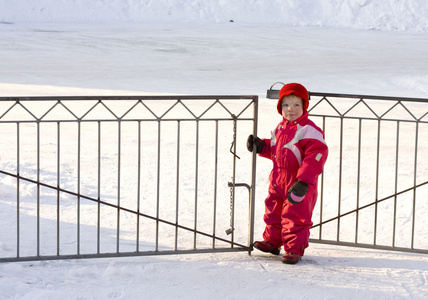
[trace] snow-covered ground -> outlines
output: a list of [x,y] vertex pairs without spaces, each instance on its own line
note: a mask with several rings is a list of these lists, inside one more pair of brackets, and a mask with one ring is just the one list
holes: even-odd
[[43,22],[110,22],[114,21],[125,22],[175,23],[179,22],[194,23],[219,23],[234,22],[248,24],[277,24],[299,26],[333,27],[376,30],[409,31],[427,32],[428,28],[428,21],[426,17],[428,10],[428,3],[423,0],[410,0],[406,1],[388,0],[375,1],[365,0],[300,0],[256,0],[252,1],[242,0],[191,0],[187,1],[171,0],[95,0],[90,2],[83,0],[65,0],[61,1],[49,0],[17,0],[12,2],[7,0],[0,0],[2,11],[0,15],[0,22],[26,22],[30,21]]
[[[195,0],[184,4],[180,1],[79,1],[17,0],[12,2],[0,0],[0,96],[52,95],[171,94],[255,94],[260,96],[259,135],[266,136],[278,121],[274,101],[264,98],[266,90],[274,82],[300,81],[311,91],[418,97],[427,98],[428,90],[428,34],[428,3],[424,1],[350,1],[223,1]],[[399,253],[311,244],[304,258],[297,266],[282,265],[279,258],[259,253],[213,254],[109,259],[79,260],[0,264],[0,299],[197,299],[201,298],[298,299],[426,299],[428,295],[428,259],[426,255]],[[270,163],[259,158],[256,213],[256,239],[260,237],[263,227],[263,200]],[[14,192],[10,182],[2,176],[0,208],[4,210]],[[8,241],[0,241],[1,250],[8,251]],[[15,239],[15,232],[10,232],[11,239]],[[3,162],[7,159],[0,153]]]

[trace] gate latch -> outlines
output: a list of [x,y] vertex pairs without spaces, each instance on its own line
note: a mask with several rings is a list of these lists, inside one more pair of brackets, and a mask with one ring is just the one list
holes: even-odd
[[230,235],[235,229],[233,226],[233,218],[234,212],[233,214],[234,208],[234,187],[245,187],[248,189],[249,193],[250,196],[251,192],[251,186],[245,183],[238,183],[228,182],[228,186],[230,189],[230,228],[229,228],[225,231],[227,235]]

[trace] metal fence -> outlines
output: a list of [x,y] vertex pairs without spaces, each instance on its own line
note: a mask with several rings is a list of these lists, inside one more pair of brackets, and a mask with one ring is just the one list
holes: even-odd
[[[249,159],[240,160],[239,156],[248,133],[257,134],[258,96],[110,96],[100,97],[0,97],[0,192],[0,226],[0,262],[34,260],[215,252],[252,251],[256,154],[247,154]],[[238,131],[245,126],[245,134],[237,135]]]
[[[428,253],[428,197],[428,157],[428,99],[390,97],[310,92],[310,118],[323,128],[329,148],[329,157],[319,182],[319,195],[313,218],[314,224],[311,230],[310,242],[359,247],[422,253]],[[277,99],[279,91],[271,88],[267,94],[268,98]]]
[[[0,262],[34,260],[241,251],[251,251],[253,242],[256,154],[245,151],[245,141],[249,132],[257,134],[258,96],[111,96],[105,97],[0,97],[0,206]],[[428,99],[423,99],[320,93],[310,92],[310,118],[324,130],[329,148],[329,158],[319,181],[319,198],[314,213],[310,242],[422,253],[428,253],[428,205],[426,199],[428,190],[428,124]],[[271,88],[267,97],[277,99],[278,91]]]

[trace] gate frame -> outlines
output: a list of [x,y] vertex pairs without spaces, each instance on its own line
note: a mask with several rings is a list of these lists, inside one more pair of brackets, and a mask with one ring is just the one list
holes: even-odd
[[[318,238],[309,238],[310,243],[316,243],[352,247],[404,252],[426,254],[428,254],[428,248],[424,249],[414,248],[416,199],[416,189],[420,187],[428,184],[428,181],[416,185],[418,144],[418,137],[419,123],[428,124],[428,120],[421,120],[428,116],[428,110],[421,116],[417,119],[401,102],[428,103],[428,99],[424,98],[400,97],[347,94],[316,92],[312,92],[308,91],[310,101],[312,97],[320,97],[319,101],[308,110],[309,116],[320,117],[323,119],[323,131],[326,118],[338,118],[342,121],[346,119],[371,120],[384,121],[409,122],[416,123],[416,131],[414,171],[414,186],[401,191],[397,191],[393,194],[382,199],[378,199],[378,184],[376,184],[376,199],[371,203],[360,207],[358,204],[356,209],[342,213],[340,210],[340,203],[341,199],[338,199],[339,203],[339,212],[337,216],[324,221],[322,211],[324,180],[324,172],[321,176],[319,198],[320,204],[320,222],[312,226],[311,229],[319,227],[319,234]],[[376,243],[377,210],[375,211],[374,230],[373,244],[362,243],[358,242],[355,236],[355,242],[340,241],[340,218],[357,212],[363,209],[374,205],[377,208],[377,204],[389,199],[395,198],[399,195],[413,190],[412,227],[411,247],[399,247],[395,246],[395,231],[394,229],[392,246],[380,245]],[[376,114],[364,100],[378,100],[396,102],[383,115],[377,116]],[[338,221],[337,237],[336,240],[328,240],[322,238],[322,225],[336,220]],[[402,105],[414,120],[390,119],[392,118],[383,119],[384,116],[398,105]],[[333,103],[328,100],[332,98],[351,99],[358,99],[358,101],[349,109],[342,114],[336,108]],[[376,117],[352,117],[345,115],[360,103],[365,104],[368,108]],[[310,114],[322,101],[326,101],[336,112],[337,116],[316,114]],[[280,90],[272,89],[277,84],[285,84],[281,82],[276,82],[267,90],[266,98],[278,100]],[[340,158],[339,192],[341,189],[341,185],[342,157]],[[377,166],[376,180],[379,180],[379,166]],[[343,140],[343,129],[340,130],[340,140]],[[395,230],[396,219],[394,218],[393,224]],[[358,232],[358,220],[355,231]],[[377,157],[379,157],[379,148],[377,150]],[[379,134],[376,141],[379,143]],[[342,143],[339,150],[342,151]],[[377,158],[377,163],[379,163],[379,158]]]
[[[231,189],[231,225],[230,240],[216,236],[215,231],[211,234],[196,230],[196,221],[194,229],[187,227],[136,211],[131,210],[120,206],[120,202],[116,205],[91,197],[86,196],[80,193],[80,183],[78,183],[77,192],[70,191],[57,186],[44,183],[40,181],[40,143],[39,139],[40,133],[39,123],[46,123],[77,122],[80,126],[81,122],[119,122],[135,121],[139,122],[146,121],[162,122],[164,116],[178,104],[181,104],[193,115],[194,119],[166,119],[166,121],[216,121],[236,122],[241,120],[253,122],[253,135],[257,135],[258,113],[258,96],[252,95],[173,95],[171,96],[59,96],[37,97],[0,97],[0,102],[12,102],[10,106],[0,117],[0,123],[16,123],[18,128],[20,123],[33,123],[37,124],[38,143],[37,148],[37,180],[24,177],[19,174],[19,157],[16,164],[17,175],[0,169],[0,174],[12,177],[17,180],[17,248],[15,257],[0,257],[0,262],[32,261],[51,260],[97,258],[180,254],[246,251],[250,254],[253,249],[254,223],[254,207],[256,171],[256,161],[257,153],[253,150],[251,165],[251,184],[235,182],[236,160],[236,135],[234,131],[232,146],[229,151],[233,154],[233,174],[232,181],[227,184]],[[40,230],[39,226],[40,218],[39,208],[40,204],[40,186],[62,193],[74,196],[78,199],[84,199],[114,208],[118,211],[124,211],[146,218],[178,228],[193,232],[195,236],[194,249],[179,250],[176,245],[174,250],[159,250],[157,244],[158,232],[156,232],[156,251],[140,251],[137,242],[136,251],[128,252],[120,252],[119,247],[119,234],[116,252],[99,253],[99,239],[96,253],[84,254],[80,253],[80,239],[78,233],[77,242],[77,254],[59,254],[59,224],[57,224],[57,255],[40,255]],[[19,196],[20,180],[37,185],[37,256],[20,256]],[[249,194],[248,245],[243,245],[234,241],[233,226],[234,219],[235,193],[235,187],[247,187]],[[50,101],[55,103],[45,114],[38,118],[27,108],[21,103],[27,101]],[[62,101],[91,101],[96,103],[79,119]],[[175,101],[163,115],[158,116],[143,102],[148,100],[170,100]],[[114,116],[112,120],[84,120],[85,116],[98,105],[103,105]],[[103,101],[123,101],[137,101],[123,116],[117,116]],[[153,119],[124,120],[123,117],[139,104],[143,104],[153,116]],[[43,120],[57,105],[61,105],[74,116],[76,120]],[[182,102],[187,100],[214,101],[201,115],[197,116]],[[2,120],[8,113],[17,105],[21,106],[34,120]],[[232,114],[222,102],[224,100],[245,100],[250,103],[237,115]],[[230,114],[230,118],[217,118],[201,119],[203,115],[212,108],[215,104],[219,104]],[[197,234],[213,238],[213,247],[196,249],[196,238]],[[253,117],[240,117],[251,105],[253,110]],[[231,246],[227,248],[220,248],[215,246],[216,239]],[[79,217],[75,224],[80,232],[80,223]],[[19,146],[19,128],[17,134],[17,143]],[[159,177],[160,171],[158,167],[157,173]]]

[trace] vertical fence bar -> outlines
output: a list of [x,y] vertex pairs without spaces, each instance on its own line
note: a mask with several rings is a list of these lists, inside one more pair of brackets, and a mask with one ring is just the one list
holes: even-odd
[[358,144],[357,165],[357,183],[356,208],[356,212],[355,239],[355,243],[359,242],[358,241],[359,220],[359,216],[360,196],[360,189],[361,169],[361,149],[362,129],[362,120],[360,117],[359,121],[358,138]]
[[230,214],[230,219],[231,241],[231,248],[235,247],[233,246],[234,241],[234,218],[235,198],[235,194],[236,172],[236,143],[237,119],[235,115],[232,115],[233,121],[233,154],[234,152],[233,159],[233,167],[232,184],[231,193]]
[[380,150],[380,141],[381,137],[380,133],[381,133],[380,127],[381,121],[382,120],[378,119],[378,124],[377,131],[378,129],[377,136],[377,150],[376,165],[375,194],[375,203],[374,224],[374,228],[373,245],[376,245],[377,225],[378,215],[378,210],[379,190],[379,178]]
[[121,139],[121,122],[119,119],[118,124],[118,168],[117,173],[118,171],[117,178],[117,186],[118,184],[117,193],[117,235],[116,246],[116,250],[119,254],[120,250],[120,215],[121,199],[121,195],[120,191],[121,187]]
[[17,185],[16,194],[17,192],[17,244],[16,257],[19,258],[20,254],[20,181],[19,177],[20,173],[20,123],[18,122],[16,123],[17,127],[17,175],[18,175],[16,179]]
[[141,121],[137,122],[138,129],[137,138],[138,143],[137,152],[138,150],[137,157],[138,155],[137,161],[138,159],[137,166],[137,216],[136,241],[136,252],[139,252],[140,234],[140,213],[141,191],[141,140]]
[[37,155],[37,256],[40,256],[40,123],[38,119],[37,126]]
[[[180,180],[179,182],[180,174],[180,125],[181,125],[180,121],[177,121],[177,146],[176,153],[177,151],[176,160],[176,207],[175,224],[178,225],[179,213],[179,190]],[[175,226],[175,247],[174,245],[175,252],[178,248],[178,226]]]
[[214,189],[213,210],[213,234],[212,247],[215,248],[215,244],[216,226],[217,203],[217,194],[218,186],[217,188],[218,182],[218,134],[219,136],[218,127],[218,120],[216,120],[215,123],[215,151],[214,172]]
[[400,123],[401,122],[397,121],[396,142],[395,153],[396,151],[395,164],[395,176],[394,201],[393,208],[394,206],[393,217],[393,229],[392,244],[393,248],[395,245],[396,229],[396,225],[397,205],[397,201],[398,183],[398,179],[399,159],[399,145],[400,133],[399,135],[400,129]]
[[97,159],[97,198],[98,202],[97,205],[97,254],[101,253],[100,252],[100,239],[101,217],[101,202],[100,204],[101,196],[101,123],[99,120],[97,123],[97,154],[98,152]]
[[[320,223],[318,234],[318,239],[322,240],[322,233],[323,227],[322,229],[323,219],[323,214],[324,196],[324,171],[323,171],[321,179],[321,193],[319,202],[320,212],[320,218],[319,225]],[[325,117],[323,117],[322,120],[323,120],[322,127],[323,132],[325,133],[326,131]]]
[[60,130],[61,130],[60,126],[60,122],[57,122],[57,189],[58,187],[57,194],[57,254],[59,257],[60,253],[60,193],[59,189],[61,185],[61,178],[60,174],[61,174],[60,162],[61,154],[60,156],[61,151],[60,142]]
[[194,213],[194,249],[198,248],[197,247],[196,245],[197,243],[197,232],[196,234],[197,229],[197,225],[198,217],[197,219],[198,213],[198,186],[199,160],[199,119],[197,119],[196,122],[196,142],[195,147],[196,151],[195,166],[195,193],[194,198],[195,196]]
[[[320,204],[320,219],[319,224],[320,224],[318,236],[319,236],[319,239],[322,239],[322,234],[323,226],[322,228],[323,218],[323,213],[324,195],[324,171],[323,171],[321,179],[321,187]],[[324,133],[326,129],[326,117],[323,117],[323,125],[322,129]]]
[[[256,161],[257,155],[256,151],[252,152],[251,176],[251,185],[249,209],[249,227],[248,244],[249,248],[253,246],[254,232],[255,199],[256,185]],[[253,97],[253,103],[254,107],[253,114],[253,137],[258,135],[258,97]],[[249,254],[251,253],[249,250]]]
[[340,121],[340,138],[339,147],[340,151],[339,155],[340,159],[339,164],[339,178],[338,199],[338,208],[337,229],[337,241],[340,241],[340,225],[341,217],[340,219],[341,212],[341,208],[342,188],[342,176],[343,162],[342,164],[343,158],[343,116],[341,116]]
[[155,251],[159,251],[159,219],[160,199],[160,169],[161,149],[161,119],[158,119],[158,135],[157,164],[157,190],[156,211],[156,228],[155,247]]
[[77,253],[79,256],[80,252],[80,221],[81,223],[80,216],[80,197],[81,191],[80,187],[81,173],[81,123],[79,119],[78,124],[78,131],[77,152],[77,195],[78,193],[77,200],[77,246]]
[[[418,150],[418,144],[419,124],[419,119],[416,123],[415,136],[415,147],[414,168],[414,178],[413,183],[414,187],[416,186],[417,182],[417,170]],[[414,188],[413,191],[413,201],[412,222],[412,230],[411,245],[411,249],[414,249],[415,226],[416,212],[416,188]]]

